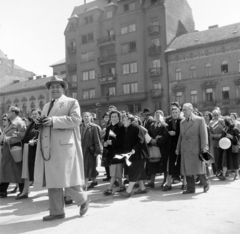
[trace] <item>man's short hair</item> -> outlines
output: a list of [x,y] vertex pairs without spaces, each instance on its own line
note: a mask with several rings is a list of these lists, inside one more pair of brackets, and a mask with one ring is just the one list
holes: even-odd
[[171,111],[178,110],[176,111],[180,112],[180,109],[178,107],[174,106],[171,108]]
[[20,111],[20,109],[19,108],[15,106],[11,106],[9,109],[10,111],[16,113],[14,114],[19,115]]
[[185,106],[193,110],[193,105],[190,103],[184,103],[184,107]]
[[115,110],[117,110],[117,109],[114,105],[110,105],[108,108],[108,109],[111,108]]
[[180,109],[181,109],[181,107],[178,102],[171,102],[171,106],[175,106]]
[[131,123],[132,122],[135,120],[134,115],[133,115],[129,113],[128,113],[123,117],[128,117],[126,118],[130,119]]

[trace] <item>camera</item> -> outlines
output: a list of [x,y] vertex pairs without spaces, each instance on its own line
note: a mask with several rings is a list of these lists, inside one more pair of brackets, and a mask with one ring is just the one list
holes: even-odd
[[37,118],[38,124],[39,125],[43,125],[45,121],[45,120],[47,117],[48,116],[45,115],[41,116]]

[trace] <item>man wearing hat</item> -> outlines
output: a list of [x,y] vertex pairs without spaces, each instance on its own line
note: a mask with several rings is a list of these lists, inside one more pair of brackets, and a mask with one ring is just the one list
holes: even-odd
[[152,117],[149,109],[145,108],[142,113],[143,118],[144,117],[143,125],[148,131],[150,127],[153,122],[154,122],[153,117]]
[[80,216],[84,215],[87,211],[89,206],[89,200],[87,194],[82,188],[84,185],[84,179],[83,159],[79,126],[81,123],[80,107],[76,99],[66,97],[63,93],[68,87],[67,83],[58,76],[54,76],[45,84],[51,97],[51,101],[44,106],[41,117],[38,121],[40,128],[39,138],[36,155],[35,168],[34,182],[36,186],[47,187],[49,196],[50,214],[47,216],[43,217],[43,221],[52,221],[50,220],[65,218],[64,205],[64,199],[63,188],[64,188],[80,208]]

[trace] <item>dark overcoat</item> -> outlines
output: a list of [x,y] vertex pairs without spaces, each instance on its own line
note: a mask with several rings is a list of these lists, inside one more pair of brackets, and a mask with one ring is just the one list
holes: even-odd
[[96,156],[100,154],[102,154],[103,148],[101,141],[101,136],[100,127],[93,123],[90,123],[85,129],[83,123],[80,127],[80,128],[82,143],[82,147],[84,162],[84,168],[85,178],[89,178],[93,177],[95,178],[97,174],[96,167],[97,167]]

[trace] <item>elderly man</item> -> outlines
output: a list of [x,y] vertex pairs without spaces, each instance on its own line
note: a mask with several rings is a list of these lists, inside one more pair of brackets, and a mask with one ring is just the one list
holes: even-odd
[[176,150],[176,153],[178,156],[181,150],[181,175],[186,176],[187,182],[187,190],[182,192],[184,194],[195,193],[195,180],[194,176],[198,174],[199,178],[203,185],[204,192],[208,191],[210,187],[210,184],[206,176],[206,166],[199,158],[200,151],[205,152],[208,150],[208,138],[206,126],[203,118],[193,114],[193,106],[189,103],[185,103],[183,106],[183,111],[185,119],[182,120],[180,124],[180,133]]
[[47,187],[48,189],[50,208],[50,215],[43,217],[43,221],[50,221],[56,219],[60,219],[65,217],[64,208],[64,202],[63,187],[66,191],[73,199],[80,208],[80,216],[84,215],[87,211],[89,206],[89,200],[86,193],[82,188],[85,182],[84,177],[83,160],[80,135],[79,127],[81,120],[80,108],[77,100],[66,97],[63,93],[68,87],[67,83],[58,76],[54,76],[46,84],[46,88],[48,89],[51,96],[51,101],[45,105],[42,112],[42,116],[38,121],[39,125],[41,125],[36,155],[35,168],[35,178],[34,182],[42,187]]

